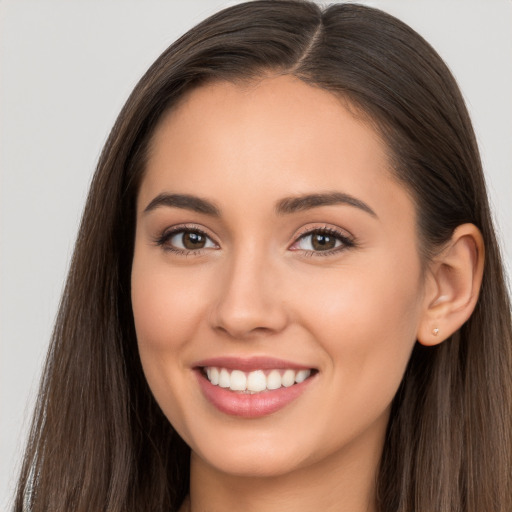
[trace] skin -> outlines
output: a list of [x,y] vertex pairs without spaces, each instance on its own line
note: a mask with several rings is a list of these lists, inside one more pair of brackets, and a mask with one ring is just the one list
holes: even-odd
[[[190,510],[197,511],[374,511],[374,481],[382,448],[390,407],[418,334],[430,320],[428,307],[436,293],[435,281],[426,279],[418,252],[414,205],[407,191],[393,178],[383,141],[336,96],[286,75],[247,84],[213,83],[191,92],[161,123],[155,132],[145,175],[140,186],[132,277],[132,302],[141,360],[151,390],[170,422],[192,449]],[[263,356],[281,358],[319,370],[305,392],[297,399],[272,415],[255,419],[233,417],[220,412],[202,396],[193,368],[194,362],[213,356]],[[277,214],[275,205],[285,198],[328,192],[341,192],[364,202],[375,214],[350,204],[333,204]],[[154,198],[164,193],[194,195],[215,204],[218,216],[163,204],[145,211]],[[173,252],[173,245],[182,242],[181,234],[158,244],[168,228],[184,226],[204,232],[211,240],[201,251]],[[306,232],[327,227],[352,240],[353,246],[340,245],[331,251],[313,251]]]

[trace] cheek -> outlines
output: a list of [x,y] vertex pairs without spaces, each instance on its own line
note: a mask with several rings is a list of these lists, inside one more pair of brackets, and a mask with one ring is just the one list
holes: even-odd
[[181,418],[183,414],[180,404],[180,398],[186,391],[183,380],[173,378],[182,372],[184,366],[183,357],[188,341],[193,338],[197,324],[198,307],[201,295],[195,286],[187,286],[187,282],[181,279],[163,262],[160,255],[155,255],[139,247],[135,253],[132,269],[131,290],[132,304],[139,354],[145,376],[152,393],[166,415],[170,418]]
[[132,272],[132,304],[135,324],[140,351],[150,350],[164,353],[171,350],[178,350],[192,335],[197,315],[201,304],[201,295],[195,286],[189,286],[169,269],[155,263],[139,262],[135,257]]
[[418,320],[419,304],[417,289],[404,283],[388,282],[380,282],[368,276],[355,280],[346,278],[340,288],[316,301],[312,296],[311,307],[316,310],[315,317],[320,318],[327,338],[331,339],[342,338],[354,349],[369,350],[376,350],[380,347],[388,344],[400,346],[400,340],[404,339],[410,341],[415,335]]
[[175,429],[186,439],[191,438],[189,426],[194,424],[193,419],[189,418],[189,407],[182,397],[190,397],[190,376],[185,361],[190,340],[194,339],[198,324],[197,319],[201,314],[200,300],[201,294],[196,287],[181,278],[166,265],[150,257],[138,259],[136,252],[132,269],[132,304],[139,354],[144,374],[149,387],[157,403]]
[[408,269],[391,261],[380,261],[379,265],[367,266],[363,271],[348,267],[340,270],[338,277],[318,281],[314,289],[308,295],[304,310],[308,312],[308,327],[329,356],[334,379],[341,389],[350,389],[351,393],[343,396],[348,400],[354,400],[354,410],[361,404],[356,401],[363,398],[367,404],[374,403],[375,408],[388,405],[394,396],[402,378],[414,344],[421,312],[421,286],[419,265],[411,265]]

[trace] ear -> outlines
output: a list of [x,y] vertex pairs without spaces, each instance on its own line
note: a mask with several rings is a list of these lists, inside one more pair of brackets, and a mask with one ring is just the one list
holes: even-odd
[[427,271],[423,314],[418,329],[417,338],[420,343],[427,346],[437,345],[457,331],[471,315],[475,307],[479,294],[482,279],[484,263],[484,245],[482,236],[478,228],[472,224],[463,224],[456,228],[450,240],[439,254],[433,259]]

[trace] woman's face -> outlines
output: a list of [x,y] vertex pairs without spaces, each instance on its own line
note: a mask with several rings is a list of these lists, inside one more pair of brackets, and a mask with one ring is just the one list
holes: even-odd
[[156,131],[138,198],[136,236],[132,276],[132,301],[140,355],[147,382],[164,413],[203,464],[220,471],[240,475],[279,475],[323,461],[379,459],[390,408],[414,344],[423,306],[423,284],[416,232],[414,205],[404,188],[392,177],[385,147],[375,131],[355,117],[338,97],[286,75],[247,85],[217,83],[194,90],[165,118]]

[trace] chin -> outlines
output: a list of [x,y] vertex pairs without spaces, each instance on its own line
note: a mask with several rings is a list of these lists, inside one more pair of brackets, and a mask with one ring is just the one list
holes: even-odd
[[282,430],[276,425],[269,429],[258,430],[255,425],[250,428],[215,428],[213,424],[208,434],[204,431],[202,424],[198,432],[189,431],[183,437],[192,450],[192,461],[200,461],[218,472],[234,476],[249,477],[274,477],[283,475],[307,464],[308,455],[317,451],[314,446],[308,447],[311,443],[296,431],[297,435],[282,435]]
[[[283,476],[303,467],[306,464],[297,457],[297,454],[290,454],[284,453],[280,450],[269,450],[269,448],[249,450],[246,449],[240,450],[234,448],[226,450],[220,455],[216,453],[213,456],[208,453],[199,455],[202,460],[217,471],[234,477],[253,478],[266,478]],[[195,455],[194,450],[192,457]]]

